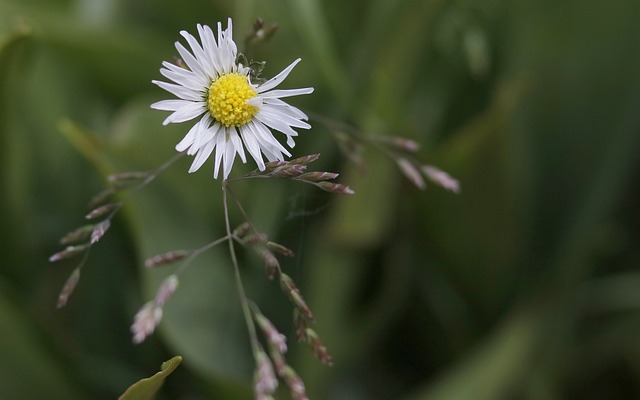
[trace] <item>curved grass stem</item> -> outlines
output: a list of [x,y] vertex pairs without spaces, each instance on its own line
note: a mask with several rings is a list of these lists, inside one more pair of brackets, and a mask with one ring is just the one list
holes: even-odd
[[229,220],[229,213],[227,197],[227,181],[223,181],[222,185],[223,195],[223,202],[225,221],[226,230],[230,254],[233,266],[238,293],[249,335],[252,351],[254,358],[257,363],[260,352],[260,345],[257,336],[256,328],[253,320],[250,306],[250,302],[246,295],[242,281],[238,262],[235,250],[234,241]]

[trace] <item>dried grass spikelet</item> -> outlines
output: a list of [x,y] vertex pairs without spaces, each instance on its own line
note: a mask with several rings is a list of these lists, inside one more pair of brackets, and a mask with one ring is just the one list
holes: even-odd
[[283,379],[290,390],[291,397],[295,400],[308,400],[308,396],[306,394],[306,388],[304,383],[294,369],[290,366],[286,365],[283,369],[280,375]]
[[254,320],[262,331],[266,338],[268,343],[276,349],[281,354],[287,353],[286,337],[281,333],[275,327],[272,322],[261,313],[255,304],[252,308]]
[[256,396],[256,400],[263,400],[272,399],[272,395],[275,391],[278,385],[278,380],[275,374],[273,366],[269,358],[263,350],[259,350],[256,356],[256,361],[257,365],[254,380],[254,391]]
[[65,306],[69,298],[75,289],[79,281],[80,277],[80,267],[76,267],[73,271],[63,286],[58,298],[57,304],[57,308],[61,308]]
[[134,322],[131,327],[131,331],[133,335],[133,339],[132,340],[134,344],[140,344],[149,336],[154,332],[162,318],[163,311],[162,306],[160,306],[154,301],[150,301],[141,307],[134,317]]
[[280,284],[281,288],[297,309],[310,321],[314,321],[313,315],[311,311],[304,300],[300,291],[292,279],[287,274],[281,273],[280,276]]
[[192,251],[182,250],[175,250],[160,254],[150,257],[145,260],[144,264],[147,268],[151,268],[165,265],[174,263],[183,259],[192,253]]
[[89,224],[80,227],[64,235],[58,242],[62,245],[68,245],[78,243],[88,239],[91,235],[94,229],[94,224]]
[[332,357],[329,353],[327,348],[322,341],[315,331],[310,328],[307,328],[305,334],[307,342],[312,350],[315,356],[324,364],[329,366],[333,365]]
[[90,244],[81,244],[83,245],[68,246],[61,251],[56,253],[49,257],[49,262],[54,262],[74,257],[82,253],[89,248]]

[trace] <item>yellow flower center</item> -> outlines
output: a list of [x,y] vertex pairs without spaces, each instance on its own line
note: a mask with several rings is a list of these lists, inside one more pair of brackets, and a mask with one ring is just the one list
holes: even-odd
[[250,86],[247,76],[235,73],[231,73],[220,77],[211,84],[208,95],[208,108],[214,118],[226,127],[243,125],[247,123],[251,120],[258,110],[256,106],[246,104],[247,101],[257,96],[257,92]]

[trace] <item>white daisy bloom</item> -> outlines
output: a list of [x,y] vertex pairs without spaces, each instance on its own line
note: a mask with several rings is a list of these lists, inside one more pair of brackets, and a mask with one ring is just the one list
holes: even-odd
[[271,130],[277,130],[285,135],[287,145],[292,149],[295,144],[293,137],[299,135],[293,128],[309,129],[308,118],[302,111],[284,102],[281,98],[312,93],[314,88],[286,89],[274,90],[288,75],[300,60],[299,58],[272,79],[260,84],[252,84],[249,75],[250,69],[236,62],[237,48],[232,38],[232,22],[229,18],[226,31],[218,22],[217,41],[211,28],[205,25],[197,25],[200,41],[186,31],[179,32],[187,41],[190,51],[177,41],[175,46],[186,67],[165,62],[160,70],[161,74],[173,82],[151,81],[179,98],[160,101],[150,105],[156,110],[173,111],[162,124],[178,123],[200,118],[176,146],[175,150],[196,156],[188,172],[197,171],[215,150],[214,178],[217,178],[222,163],[223,179],[228,179],[236,154],[246,163],[245,147],[262,171],[265,167],[264,157],[269,161],[284,160],[284,156],[292,156],[274,136]]

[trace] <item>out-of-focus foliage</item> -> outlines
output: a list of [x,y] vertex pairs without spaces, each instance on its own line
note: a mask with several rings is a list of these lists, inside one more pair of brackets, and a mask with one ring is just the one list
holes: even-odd
[[[49,265],[46,258],[59,249],[57,238],[82,223],[87,200],[104,186],[103,177],[111,173],[152,169],[170,158],[189,125],[161,126],[164,115],[148,106],[167,95],[151,84],[163,60],[172,60],[180,30],[234,18],[234,36],[239,43],[257,16],[280,26],[272,41],[245,49],[248,59],[268,61],[263,75],[271,77],[300,55],[303,60],[287,81],[289,87],[315,86],[315,94],[293,101],[297,107],[356,126],[366,133],[406,136],[423,144],[420,157],[459,178],[463,192],[457,196],[431,185],[425,193],[414,188],[385,154],[372,147],[363,151],[364,167],[348,162],[340,153],[333,132],[312,119],[313,130],[300,134],[294,156],[320,152],[319,168],[338,172],[357,194],[346,199],[289,182],[240,182],[233,188],[260,229],[298,254],[282,266],[299,283],[319,322],[314,326],[333,354],[334,368],[321,366],[303,345],[290,344],[290,359],[306,383],[311,399],[497,400],[624,399],[640,397],[640,258],[638,208],[640,156],[640,3],[632,1],[366,0],[192,1],[0,0],[0,339],[0,398],[114,399],[172,355],[183,355],[183,364],[167,378],[158,398],[251,399],[251,358],[227,251],[218,248],[201,257],[181,279],[180,288],[168,304],[158,333],[142,345],[133,346],[128,328],[138,307],[150,297],[168,270],[142,270],[145,257],[173,249],[196,248],[224,234],[220,184],[206,167],[188,176],[189,160],[183,158],[148,187],[135,194],[91,255],[76,292],[65,309],[55,312],[56,294],[75,265],[75,259]],[[252,253],[239,253],[249,294],[293,342],[289,305]],[[237,164],[235,175],[252,168]]]

